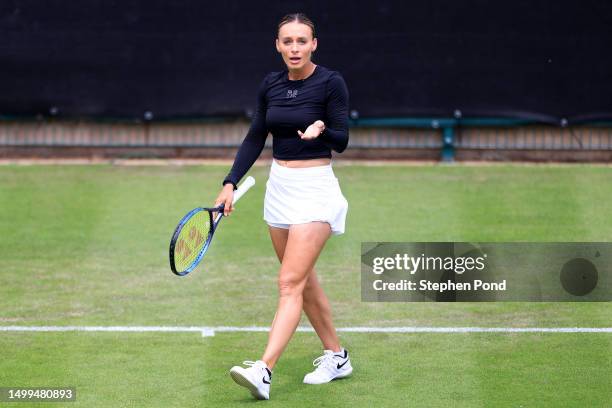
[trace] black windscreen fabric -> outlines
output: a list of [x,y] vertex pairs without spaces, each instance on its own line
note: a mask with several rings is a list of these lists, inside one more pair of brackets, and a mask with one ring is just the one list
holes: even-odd
[[274,47],[277,20],[287,12],[304,11],[316,22],[319,46],[313,61],[342,73],[350,90],[351,108],[362,117],[450,116],[459,109],[465,117],[494,116],[529,118],[555,122],[565,117],[572,121],[612,118],[612,3],[605,1],[529,1],[493,2],[480,0],[412,2],[398,1],[310,2],[288,1],[247,2],[210,2],[191,0],[162,1],[58,0],[11,0],[0,2],[0,115],[57,115],[61,117],[140,118],[150,111],[155,119],[248,115],[254,108],[257,87],[267,72],[285,68]]

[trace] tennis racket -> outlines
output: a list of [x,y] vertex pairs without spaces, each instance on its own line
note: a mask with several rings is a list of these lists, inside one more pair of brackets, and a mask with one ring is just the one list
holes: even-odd
[[[210,246],[213,236],[223,216],[224,205],[213,208],[205,208],[199,207],[192,210],[181,219],[175,230],[170,243],[169,254],[171,271],[176,275],[183,276],[193,271],[200,262]],[[255,183],[255,179],[249,176],[238,188],[234,193],[233,200],[235,204]]]

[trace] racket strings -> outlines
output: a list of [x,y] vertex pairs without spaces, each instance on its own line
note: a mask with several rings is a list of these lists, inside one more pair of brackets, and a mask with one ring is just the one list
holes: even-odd
[[198,256],[206,244],[211,231],[209,215],[208,211],[199,211],[184,224],[177,239],[174,251],[174,259],[176,270],[180,272],[187,270],[196,260]]

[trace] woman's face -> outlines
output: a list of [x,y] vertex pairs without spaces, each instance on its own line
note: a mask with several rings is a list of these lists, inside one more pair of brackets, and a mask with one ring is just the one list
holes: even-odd
[[306,66],[311,60],[311,53],[316,50],[317,44],[316,38],[313,38],[311,28],[304,24],[296,22],[292,22],[283,25],[279,30],[278,37],[276,40],[276,45],[277,51],[281,54],[283,59],[289,70],[300,70]]

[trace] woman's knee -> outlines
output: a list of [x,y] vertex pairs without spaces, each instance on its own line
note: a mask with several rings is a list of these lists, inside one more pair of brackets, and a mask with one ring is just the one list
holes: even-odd
[[317,295],[319,288],[318,283],[315,276],[311,273],[305,283],[304,289],[303,290],[304,302],[314,303],[317,299]]
[[309,305],[317,303],[316,302],[316,295],[307,282],[302,293],[303,297],[303,301],[305,305]]
[[302,294],[304,290],[305,282],[305,278],[301,278],[293,274],[281,274],[279,277],[277,283],[280,297],[289,296],[297,296]]

